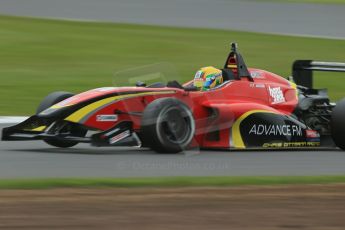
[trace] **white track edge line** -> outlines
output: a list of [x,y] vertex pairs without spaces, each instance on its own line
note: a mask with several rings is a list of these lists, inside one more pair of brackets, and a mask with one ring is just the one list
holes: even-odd
[[23,116],[0,116],[0,124],[10,124],[19,123],[27,119],[29,117]]

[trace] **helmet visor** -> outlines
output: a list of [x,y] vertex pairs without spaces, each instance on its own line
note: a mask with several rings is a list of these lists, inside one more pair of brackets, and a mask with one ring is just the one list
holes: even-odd
[[210,87],[214,81],[216,79],[213,77],[209,78],[208,77],[204,83],[204,87],[206,88],[210,88]]

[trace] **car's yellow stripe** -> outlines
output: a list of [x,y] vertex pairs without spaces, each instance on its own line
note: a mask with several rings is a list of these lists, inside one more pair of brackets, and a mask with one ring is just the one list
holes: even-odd
[[43,131],[48,127],[44,126],[40,126],[32,129],[24,129],[24,131],[35,131],[39,132]]
[[105,105],[113,102],[116,101],[133,97],[137,97],[142,96],[149,95],[168,94],[175,93],[175,91],[163,91],[159,92],[146,92],[140,93],[130,94],[115,96],[103,99],[90,104],[78,110],[66,118],[64,119],[67,121],[73,122],[77,123],[81,121],[83,118],[99,108]]
[[251,110],[241,115],[235,122],[232,127],[231,133],[232,131],[233,144],[235,148],[246,148],[245,144],[244,144],[242,136],[240,130],[240,126],[241,122],[249,116],[255,113],[275,113],[275,112],[267,110]]
[[291,81],[289,81],[291,87],[295,90],[295,94],[298,101],[298,93],[297,84]]

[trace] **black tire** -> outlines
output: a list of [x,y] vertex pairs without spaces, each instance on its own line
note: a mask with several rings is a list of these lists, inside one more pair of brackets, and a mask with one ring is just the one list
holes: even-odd
[[49,94],[49,95],[44,98],[38,107],[36,111],[36,114],[38,114],[55,104],[66,99],[71,97],[75,95],[74,94],[69,92],[57,91],[59,92],[54,92]]
[[[75,95],[71,93],[59,91],[60,92],[54,92],[45,97],[42,101],[38,107],[36,111],[36,114],[38,114],[55,104],[66,99],[71,97]],[[67,148],[72,147],[78,144],[80,142],[74,141],[64,141],[52,139],[46,139],[48,140],[43,140],[43,141],[52,146],[62,148]],[[75,126],[69,126],[71,127],[67,127],[73,135],[82,137],[86,134],[86,130],[81,130],[79,127]]]
[[141,135],[143,138],[143,142],[152,149],[160,153],[177,153],[182,151],[188,147],[194,137],[195,129],[195,124],[193,115],[190,109],[182,102],[174,98],[160,98],[150,103],[144,110],[141,125]]
[[336,145],[338,147],[344,150],[345,150],[345,118],[344,120],[345,114],[345,99],[342,99],[342,100],[338,102],[332,112],[331,123],[331,130],[332,138]]

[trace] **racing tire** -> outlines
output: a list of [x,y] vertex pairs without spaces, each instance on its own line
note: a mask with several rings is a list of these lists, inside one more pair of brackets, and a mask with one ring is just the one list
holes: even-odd
[[141,124],[141,135],[143,139],[143,143],[158,153],[177,153],[182,151],[188,147],[194,137],[195,129],[195,123],[193,115],[189,107],[179,100],[174,98],[160,98],[152,102],[144,109]]
[[[59,92],[54,92],[45,97],[40,104],[37,109],[36,112],[37,115],[48,108],[57,103],[73,96],[75,95],[73,94],[68,92],[58,91]],[[52,146],[62,148],[67,148],[72,147],[78,144],[80,142],[74,141],[66,141],[51,139],[47,139],[42,141]],[[73,134],[80,137],[85,136],[86,132],[87,131],[83,130],[79,129],[81,128],[74,126],[69,127],[69,128]]]
[[331,132],[332,138],[337,147],[342,148],[340,149],[345,150],[345,118],[344,120],[345,112],[345,98],[344,98],[336,104],[336,105],[332,112],[331,123]]
[[74,94],[69,92],[57,91],[59,92],[54,92],[49,94],[49,95],[45,97],[39,105],[36,111],[36,114],[38,114],[55,104],[66,99],[71,97],[75,95]]

